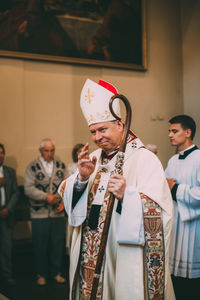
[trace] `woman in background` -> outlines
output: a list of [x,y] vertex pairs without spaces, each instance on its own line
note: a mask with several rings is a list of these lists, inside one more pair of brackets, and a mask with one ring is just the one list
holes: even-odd
[[73,162],[68,164],[67,168],[68,170],[68,175],[71,176],[76,170],[77,169],[78,155],[80,151],[84,145],[80,143],[78,144],[77,144],[73,147],[72,152],[72,156]]

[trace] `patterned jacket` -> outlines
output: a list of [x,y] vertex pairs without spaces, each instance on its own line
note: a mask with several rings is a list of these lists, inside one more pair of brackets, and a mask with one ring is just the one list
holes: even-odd
[[[39,218],[60,217],[64,217],[64,210],[60,213],[56,213],[57,204],[52,206],[47,202],[46,197],[48,193],[56,194],[59,186],[63,179],[65,179],[67,176],[66,168],[64,163],[60,161],[56,160],[53,161],[53,169],[51,178],[48,176],[39,158],[30,163],[27,168],[26,171],[24,185],[25,194],[29,197],[31,218]],[[59,195],[59,204],[62,200],[61,198]]]

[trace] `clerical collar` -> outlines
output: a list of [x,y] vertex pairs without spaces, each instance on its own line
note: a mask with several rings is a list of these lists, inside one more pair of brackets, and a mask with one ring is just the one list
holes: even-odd
[[[105,158],[112,159],[119,150],[119,146],[117,147],[113,150],[114,151],[109,152],[105,153],[107,152],[102,151],[102,157]],[[128,134],[131,134],[131,136],[128,136],[127,141],[127,143],[129,143],[133,140],[137,138],[136,137],[132,132]]]
[[102,158],[105,158],[112,159],[118,151],[119,149],[119,145],[118,147],[113,150],[114,151],[109,152],[105,153],[107,152],[102,151]]
[[179,154],[179,159],[184,159],[191,153],[195,150],[199,148],[195,145],[193,145],[188,148],[186,149],[188,150],[181,151]]

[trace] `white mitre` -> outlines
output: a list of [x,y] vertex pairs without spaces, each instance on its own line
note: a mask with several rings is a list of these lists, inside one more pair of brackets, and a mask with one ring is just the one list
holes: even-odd
[[[81,91],[80,104],[83,114],[89,126],[96,123],[117,120],[111,113],[109,107],[109,103],[110,99],[113,95],[118,94],[116,88],[110,84],[104,81],[100,80],[99,84],[89,79],[87,79]],[[121,117],[119,99],[115,99],[113,102],[113,109],[117,116]]]

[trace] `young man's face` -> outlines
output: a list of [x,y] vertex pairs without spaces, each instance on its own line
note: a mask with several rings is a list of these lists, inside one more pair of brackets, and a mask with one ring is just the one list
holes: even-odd
[[41,154],[45,161],[50,162],[53,160],[55,152],[55,148],[53,144],[50,142],[45,142],[45,143],[44,147],[43,147],[39,149],[41,153]]
[[0,166],[2,166],[4,161],[5,155],[4,151],[0,146]]
[[190,139],[191,135],[191,130],[189,129],[183,129],[180,123],[176,123],[178,124],[170,124],[169,129],[169,135],[170,141],[172,146],[179,146],[177,147],[184,146],[187,142],[189,137]]
[[92,138],[94,142],[95,142],[97,146],[106,152],[110,152],[114,150],[118,145],[119,147],[123,134],[123,123],[120,121],[116,121],[112,122],[103,122],[95,124],[90,125],[89,129],[92,135]]

